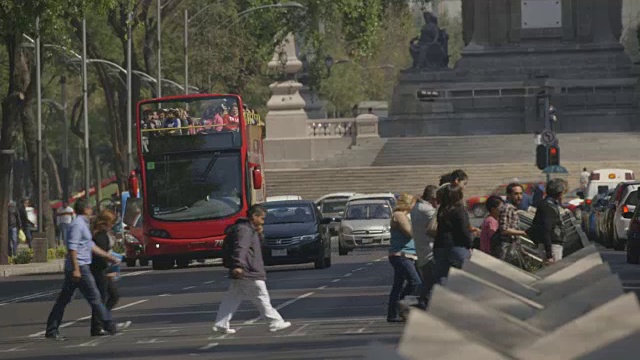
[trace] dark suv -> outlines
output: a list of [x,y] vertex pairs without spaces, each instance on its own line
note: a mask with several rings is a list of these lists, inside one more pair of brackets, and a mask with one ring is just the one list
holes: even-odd
[[313,262],[316,269],[331,267],[331,244],[328,229],[331,218],[323,218],[313,202],[304,200],[282,201],[268,202],[263,204],[267,212],[265,219],[264,230],[263,256],[266,265],[299,264]]

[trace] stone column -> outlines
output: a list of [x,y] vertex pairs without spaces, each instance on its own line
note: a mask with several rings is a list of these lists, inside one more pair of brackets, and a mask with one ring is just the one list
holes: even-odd
[[368,139],[375,138],[379,138],[378,125],[378,116],[371,114],[360,114],[355,118],[356,126],[356,145],[363,140]]
[[618,41],[613,35],[611,19],[610,18],[610,5],[609,0],[605,1],[595,1],[595,6],[593,37],[593,41],[596,43],[617,43]]
[[463,34],[463,40],[466,47],[471,42],[474,32],[474,4],[475,4],[474,0],[462,0],[461,8],[462,10]]
[[483,48],[489,44],[490,36],[490,0],[475,0],[473,7],[473,30],[470,43],[467,47],[471,50],[478,48]]
[[265,119],[267,129],[266,133],[268,138],[299,138],[307,136],[307,113],[304,111],[305,103],[299,92],[303,85],[294,79],[294,75],[302,69],[302,63],[296,56],[294,35],[290,33],[276,49],[273,59],[268,64],[269,69],[283,71],[286,75],[286,80],[274,83],[270,85],[272,96],[267,103],[268,112]]

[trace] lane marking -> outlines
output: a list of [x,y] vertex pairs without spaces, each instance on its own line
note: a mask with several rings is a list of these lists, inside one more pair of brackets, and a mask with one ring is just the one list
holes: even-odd
[[209,281],[203,282],[203,285],[207,285],[215,283],[214,279],[213,281]]
[[370,266],[374,264],[371,262],[370,262],[366,264],[366,266]]
[[[91,315],[83,317],[82,317],[73,321],[65,323],[59,326],[59,328],[65,328],[81,321],[87,320],[91,318]],[[145,300],[141,300],[125,305],[112,309],[112,311],[120,310],[126,308],[140,304],[145,302],[149,300],[147,299],[143,299]],[[40,331],[40,332],[28,335],[29,338],[39,337],[44,335],[47,331]]]
[[210,343],[200,348],[199,350],[208,350],[219,345],[219,343]]
[[301,326],[290,334],[289,334],[285,336],[289,337],[306,336],[307,334],[306,332],[302,332],[302,330],[303,330],[311,324],[304,324]]
[[352,273],[348,273],[343,276],[344,277],[348,277],[352,276]]
[[160,333],[167,334],[173,334],[180,331],[181,330],[170,329],[172,330],[161,330]]
[[[148,301],[148,299],[145,299],[141,300],[128,304],[112,309],[112,311],[120,310],[123,309],[140,304]],[[90,316],[89,317],[90,319]]]
[[158,340],[158,338],[153,338],[149,340],[140,340],[135,343],[138,344],[154,344],[167,342],[163,340]]
[[76,345],[73,345],[67,346],[64,348],[68,348],[87,347],[96,347],[101,342],[97,339],[95,339],[90,341]]
[[[292,299],[291,299],[281,304],[274,309],[278,310],[282,310],[281,309],[290,305],[300,300],[315,294],[315,292],[309,292]],[[244,322],[243,325],[247,325],[252,324],[258,321],[262,317],[258,317]]]
[[361,268],[358,268],[354,270],[352,270],[352,272],[356,272],[364,270],[364,267],[359,267]]
[[335,279],[331,281],[333,282],[331,283],[336,283],[342,280],[340,279]]
[[61,290],[53,290],[51,291],[41,292],[27,295],[7,300],[1,303],[0,302],[0,306],[3,306],[11,303],[22,302],[20,301],[30,300],[34,299],[49,296],[57,293]]
[[327,288],[328,286],[329,285],[325,285],[317,288],[319,290],[323,290]]
[[141,270],[143,271],[139,271],[123,274],[119,276],[121,277],[127,277],[138,276],[143,274],[152,272],[154,270]]
[[185,287],[181,290],[189,290],[194,288],[197,286],[188,286],[186,287]]
[[27,349],[23,349],[24,346],[20,346],[5,350],[0,350],[0,353],[11,352],[25,351]]
[[383,260],[381,259],[378,259],[374,260],[374,262],[379,262]]
[[171,294],[167,293],[163,294],[157,296],[161,297],[164,297],[171,296]]

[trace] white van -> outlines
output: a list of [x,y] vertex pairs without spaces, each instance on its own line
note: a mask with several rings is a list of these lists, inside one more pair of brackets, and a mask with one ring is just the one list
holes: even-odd
[[616,187],[618,183],[622,182],[635,180],[635,176],[633,170],[623,169],[601,169],[590,172],[591,173],[584,198],[590,200],[599,193],[606,193],[607,191]]
[[266,198],[266,202],[284,201],[301,200],[302,200],[302,197],[297,195],[281,195],[279,196],[271,196]]

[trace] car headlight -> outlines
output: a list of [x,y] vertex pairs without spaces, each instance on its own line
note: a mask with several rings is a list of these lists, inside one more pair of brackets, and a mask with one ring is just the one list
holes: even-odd
[[319,235],[320,234],[316,233],[314,234],[301,236],[300,239],[300,241],[313,241],[317,239]]
[[383,227],[383,231],[385,232],[389,232],[390,230],[390,225],[384,225]]
[[345,235],[348,235],[352,233],[352,229],[348,227],[341,227],[340,230],[341,233]]
[[140,241],[132,235],[126,234],[125,237],[125,242],[131,244],[140,243]]

